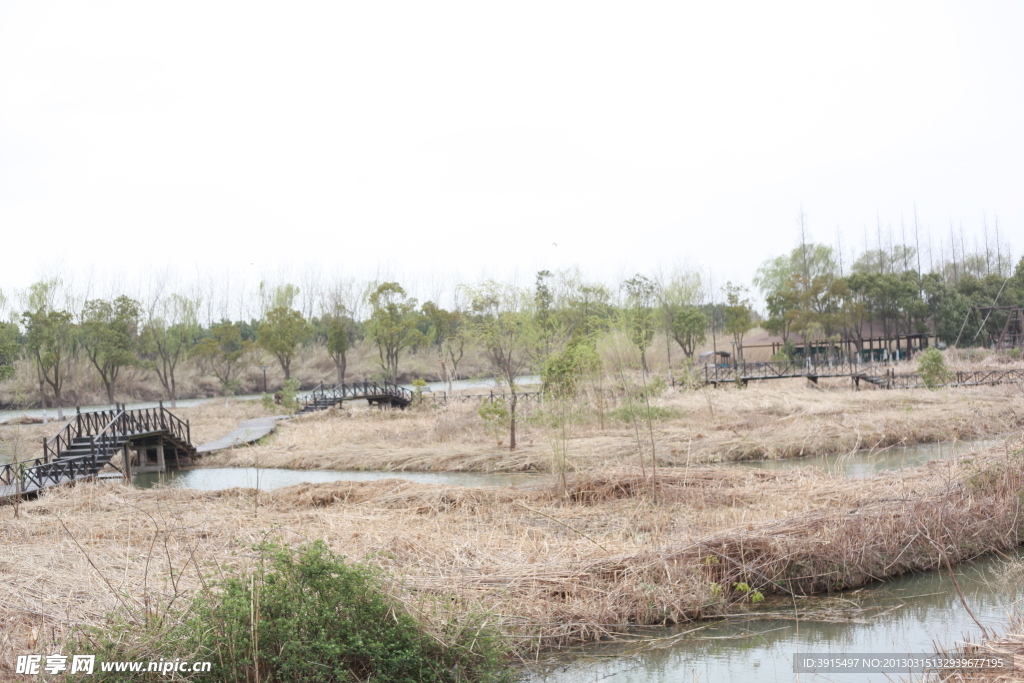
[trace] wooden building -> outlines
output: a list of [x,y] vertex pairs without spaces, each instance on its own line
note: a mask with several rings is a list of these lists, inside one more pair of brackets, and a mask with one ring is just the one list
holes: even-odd
[[[874,362],[894,360],[907,360],[936,342],[932,321],[928,320],[926,332],[885,331],[880,323],[869,322],[862,325],[858,335],[846,335],[841,331],[831,339],[820,337],[808,341],[796,332],[788,334],[788,343],[792,348],[794,358],[801,359],[811,356],[819,360]],[[748,361],[766,361],[784,351],[785,343],[781,336],[763,332],[743,339],[742,348],[737,350],[739,356]]]

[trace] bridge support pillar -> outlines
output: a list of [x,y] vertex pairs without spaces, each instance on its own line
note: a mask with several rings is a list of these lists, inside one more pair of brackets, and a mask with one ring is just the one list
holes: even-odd
[[122,471],[128,486],[133,486],[133,473],[131,446],[130,442],[126,442],[122,447]]
[[157,458],[157,467],[159,472],[163,472],[166,471],[165,456],[163,439],[160,439],[157,444],[156,448]]

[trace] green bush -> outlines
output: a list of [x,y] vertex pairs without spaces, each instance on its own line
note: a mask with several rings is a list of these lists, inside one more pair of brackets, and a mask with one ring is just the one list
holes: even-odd
[[[149,625],[155,637],[148,638],[145,648],[166,658],[187,654],[191,659],[212,661],[212,672],[192,675],[195,682],[240,683],[332,683],[371,681],[383,683],[424,683],[456,681],[508,681],[505,643],[478,618],[462,622],[450,621],[437,633],[430,633],[382,589],[378,571],[364,565],[344,563],[344,558],[331,552],[321,540],[297,550],[268,543],[255,549],[263,557],[251,573],[226,579],[194,599],[188,615],[172,629]],[[136,652],[124,652],[125,628],[104,629],[99,647],[103,659],[131,659]]]
[[477,411],[479,416],[485,422],[485,430],[493,437],[497,439],[500,445],[502,436],[510,429],[511,415],[504,398],[500,398],[495,400],[482,402]]
[[284,382],[284,386],[279,393],[281,397],[281,404],[286,413],[290,413],[297,412],[301,407],[297,399],[297,395],[301,385],[300,381],[296,379],[289,379]]
[[935,348],[929,348],[918,355],[918,373],[925,386],[930,389],[934,389],[950,381],[952,374],[946,365],[942,352]]
[[634,401],[627,401],[608,414],[613,419],[625,422],[633,422],[634,420],[645,421],[648,419],[655,420],[664,420],[677,418],[681,416],[681,413],[675,409],[657,406],[649,406],[642,402]]

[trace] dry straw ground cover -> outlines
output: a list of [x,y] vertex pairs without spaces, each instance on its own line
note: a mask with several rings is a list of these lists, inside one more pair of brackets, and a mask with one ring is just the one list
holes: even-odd
[[[761,458],[787,458],[920,443],[978,439],[1007,434],[1024,427],[1024,393],[1017,385],[933,390],[851,392],[848,387],[812,391],[803,380],[753,383],[746,389],[669,390],[652,401],[654,451],[659,464],[664,466]],[[487,432],[473,402],[440,406],[426,405],[407,411],[377,411],[353,402],[344,409],[304,416],[279,425],[277,434],[264,445],[225,452],[204,461],[209,466],[258,466],[304,469],[367,469],[449,471],[548,471],[554,435],[541,418],[521,420],[520,448],[509,454],[506,441]],[[636,424],[622,418],[622,398],[590,401],[586,419],[570,428],[570,466],[581,469],[635,463],[638,445]],[[525,403],[520,409],[537,417],[545,407]],[[649,457],[650,434],[642,437]],[[641,418],[646,414],[646,405],[639,405]]]
[[842,479],[816,471],[775,472],[708,466],[659,471],[654,482],[627,468],[577,476],[563,493],[546,478],[531,488],[488,489],[416,484],[398,480],[303,485],[267,493],[239,489],[217,492],[130,489],[119,484],[86,484],[45,493],[39,500],[22,504],[17,519],[11,506],[0,507],[0,634],[0,672],[11,665],[16,653],[51,651],[77,624],[103,625],[111,611],[163,612],[170,601],[179,606],[198,585],[200,574],[215,576],[252,561],[250,545],[269,537],[294,544],[323,539],[337,552],[376,564],[394,578],[390,588],[428,624],[442,612],[486,610],[522,651],[609,635],[629,624],[672,623],[743,608],[756,590],[783,595],[848,587],[909,571],[925,570],[1019,544],[1024,537],[1024,450],[1007,445],[965,458],[860,480]]

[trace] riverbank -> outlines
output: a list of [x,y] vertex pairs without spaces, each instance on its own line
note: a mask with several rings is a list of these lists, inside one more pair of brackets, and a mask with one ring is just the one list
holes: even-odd
[[[753,459],[779,459],[928,443],[986,439],[1019,431],[1024,425],[1024,395],[1014,386],[897,391],[810,390],[802,381],[754,384],[746,389],[669,390],[651,400],[650,407],[620,398],[582,399],[583,412],[569,428],[568,467],[583,471],[634,464],[641,449],[649,459],[652,447],[659,466],[675,466]],[[521,402],[517,451],[507,450],[507,434],[489,431],[477,412],[477,401],[444,405],[427,404],[408,411],[377,411],[358,405],[302,416],[280,425],[275,435],[261,445],[226,451],[203,460],[210,467],[269,467],[297,469],[506,472],[551,470],[552,452],[562,433],[550,427],[549,406]]]
[[992,448],[982,454],[863,479],[847,479],[813,471],[780,472],[714,467],[658,472],[656,481],[626,469],[573,478],[565,493],[551,486],[490,489],[429,485],[393,480],[302,485],[264,493],[248,489],[206,492],[183,489],[135,489],[105,482],[54,490],[21,505],[17,519],[11,506],[0,507],[0,538],[6,553],[0,564],[0,625],[9,636],[0,646],[0,667],[10,666],[14,655],[58,643],[78,625],[103,625],[108,614],[129,605],[164,604],[195,589],[202,574],[217,574],[250,561],[248,547],[269,537],[296,545],[323,538],[335,552],[374,564],[395,579],[391,589],[417,614],[434,609],[467,613],[484,609],[521,651],[612,636],[625,624],[670,624],[743,609],[760,595],[799,593],[851,587],[911,571],[922,571],[1017,546],[1024,538],[1024,453],[1019,445]]
[[[1015,681],[1024,681],[1024,613],[1019,609],[1011,617],[1003,636],[992,635],[978,643],[970,644],[957,650],[979,658],[998,657],[1008,663],[1013,663],[1013,671],[1003,671],[993,669],[982,671],[962,669],[949,672],[940,680],[944,683],[1007,683]],[[1024,564],[1018,564],[1013,579],[1018,582],[1022,578],[1020,574]]]

